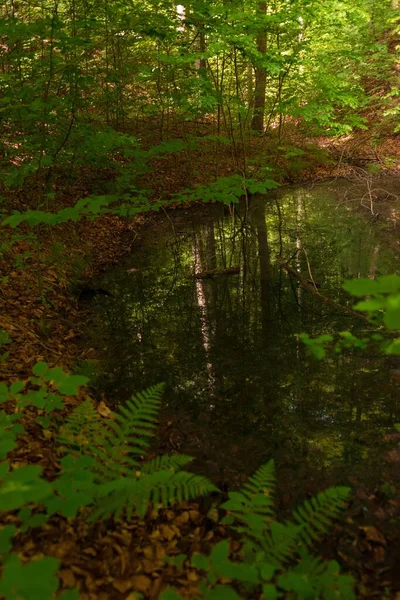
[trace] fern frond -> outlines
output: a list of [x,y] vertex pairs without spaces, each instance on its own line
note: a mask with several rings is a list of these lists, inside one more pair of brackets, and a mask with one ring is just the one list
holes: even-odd
[[97,436],[104,430],[104,426],[100,417],[90,400],[86,400],[81,404],[74,408],[60,428],[58,439],[58,443],[65,446],[77,448],[86,448],[90,449],[94,446]]
[[206,477],[197,475],[184,471],[180,471],[176,473],[172,473],[170,479],[164,478],[164,471],[160,471],[151,475],[154,477],[152,495],[152,500],[155,505],[159,504],[160,502],[164,505],[171,504],[176,501],[189,500],[196,497],[203,496],[212,492],[219,492],[218,488],[209,481]]
[[163,455],[159,456],[145,463],[141,469],[142,474],[152,474],[155,472],[163,470],[172,471],[176,471],[193,460],[193,457],[186,455],[181,454],[177,455],[171,455],[173,456]]
[[136,456],[141,456],[149,445],[149,438],[153,435],[161,403],[163,384],[159,384],[139,393],[120,409],[120,413],[116,414],[114,421],[110,421],[107,428],[103,428],[99,435],[95,438],[92,451],[97,460],[98,465],[97,474],[100,482],[107,482],[123,475],[130,476],[140,466]]
[[81,435],[83,430],[87,432],[84,445],[80,444],[81,453],[91,458],[91,471],[96,486],[94,518],[115,516],[117,519],[124,512],[129,519],[133,511],[143,518],[150,502],[156,506],[160,504],[167,505],[176,501],[186,500],[218,490],[213,484],[203,477],[179,470],[184,465],[193,459],[187,455],[165,456],[158,457],[141,467],[138,460],[149,444],[149,439],[154,431],[160,407],[163,385],[157,385],[137,394],[114,416],[114,420],[104,423],[90,404],[85,403],[76,409],[70,417],[65,429],[69,436]]
[[300,536],[305,543],[310,546],[323,535],[327,533],[332,522],[344,507],[350,493],[350,488],[344,487],[334,487],[320,493],[309,501],[306,501],[303,505],[293,512],[293,516],[295,520],[301,527]]
[[335,561],[324,562],[321,558],[312,556],[303,551],[300,561],[293,568],[289,569],[284,573],[278,576],[277,580],[278,586],[287,592],[301,592],[301,597],[314,598],[323,598],[327,600],[332,600],[336,598],[346,600],[355,600],[355,596],[353,588],[354,584],[353,578],[346,575],[340,575],[340,565]]
[[275,469],[273,460],[270,460],[256,471],[242,487],[242,492],[250,497],[259,494],[267,494],[271,496],[275,488]]
[[158,471],[148,475],[142,474],[135,478],[121,478],[99,486],[98,499],[98,506],[94,514],[93,518],[114,516],[118,519],[124,512],[129,520],[134,510],[143,519],[150,502],[155,506],[160,504],[164,506],[172,504],[176,501],[187,500],[219,490],[213,484],[204,477],[183,471],[176,473],[167,470],[165,471]]
[[[239,492],[232,492],[228,494],[229,500],[222,505],[222,508],[228,510],[240,521],[246,525],[249,534],[257,532],[261,534],[265,527],[265,520],[272,517],[274,513],[272,493],[275,487],[274,464],[272,460],[258,469],[254,475],[244,484]],[[239,531],[245,531],[241,527]]]
[[299,538],[301,527],[291,522],[281,523],[274,521],[269,524],[268,530],[258,537],[255,541],[258,547],[265,553],[267,562],[276,563],[280,565],[285,563],[291,560],[298,555],[298,548]]

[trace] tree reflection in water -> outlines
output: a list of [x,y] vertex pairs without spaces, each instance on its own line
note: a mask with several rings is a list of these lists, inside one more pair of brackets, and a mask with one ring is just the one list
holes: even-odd
[[[388,231],[374,227],[364,217],[350,213],[345,204],[339,204],[340,184],[334,192],[327,186],[287,189],[268,198],[254,198],[249,208],[238,206],[233,219],[222,205],[170,213],[174,226],[160,218],[145,234],[141,244],[120,267],[112,269],[105,278],[104,287],[113,290],[113,298],[97,302],[94,310],[104,349],[99,387],[122,402],[133,392],[160,381],[167,383],[163,422],[173,423],[165,435],[172,445],[197,457],[197,469],[219,481],[239,481],[272,456],[294,496],[296,489],[349,481],[352,477],[379,478],[385,448],[384,435],[400,417],[397,384],[390,384],[388,361],[371,350],[332,356],[321,362],[311,359],[294,334],[304,331],[313,336],[350,329],[356,334],[365,331],[365,323],[352,321],[346,313],[328,308],[279,268],[275,259],[294,255],[292,267],[320,285],[324,295],[351,307],[351,301],[339,285],[347,278],[396,272],[397,260],[386,244]],[[225,269],[240,264],[240,274],[193,278],[190,274]]]

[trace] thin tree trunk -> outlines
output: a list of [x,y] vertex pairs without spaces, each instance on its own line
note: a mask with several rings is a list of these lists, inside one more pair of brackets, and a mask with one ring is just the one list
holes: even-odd
[[[252,130],[262,134],[264,127],[265,99],[267,75],[265,67],[255,65],[255,72],[254,108],[251,126]],[[267,47],[267,31],[263,28],[260,32],[257,38],[257,50],[261,55],[265,56]],[[259,5],[259,10],[263,16],[265,15],[267,10],[267,5],[265,1],[262,1]]]

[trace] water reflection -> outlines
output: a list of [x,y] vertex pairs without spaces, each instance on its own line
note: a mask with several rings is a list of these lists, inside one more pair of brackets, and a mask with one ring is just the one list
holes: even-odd
[[[370,351],[333,356],[320,363],[312,359],[293,334],[304,331],[312,335],[349,329],[361,335],[366,326],[338,309],[331,309],[289,277],[277,264],[277,258],[293,256],[291,265],[297,272],[320,287],[321,293],[348,307],[352,304],[339,285],[347,278],[396,272],[397,260],[385,247],[385,231],[349,211],[333,192],[324,187],[289,189],[267,199],[252,199],[248,212],[244,206],[233,213],[223,206],[169,214],[169,219],[158,220],[143,237],[140,247],[119,267],[110,271],[103,282],[116,296],[98,304],[94,311],[101,333],[103,353],[101,389],[121,401],[132,393],[158,381],[167,382],[164,415],[166,445],[197,456],[199,470],[219,480],[239,479],[273,456],[282,475],[304,487],[313,479],[330,483],[356,477],[379,476],[384,434],[400,416],[397,389],[390,383],[388,361]],[[237,274],[224,274],[225,270],[240,266]],[[211,272],[213,276],[198,277]]]

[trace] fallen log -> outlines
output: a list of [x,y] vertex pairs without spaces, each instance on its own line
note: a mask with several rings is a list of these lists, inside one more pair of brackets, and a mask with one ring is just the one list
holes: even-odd
[[212,278],[218,276],[223,276],[232,275],[240,273],[240,266],[235,266],[219,269],[214,269],[207,271],[195,273],[191,273],[188,277],[198,279]]

